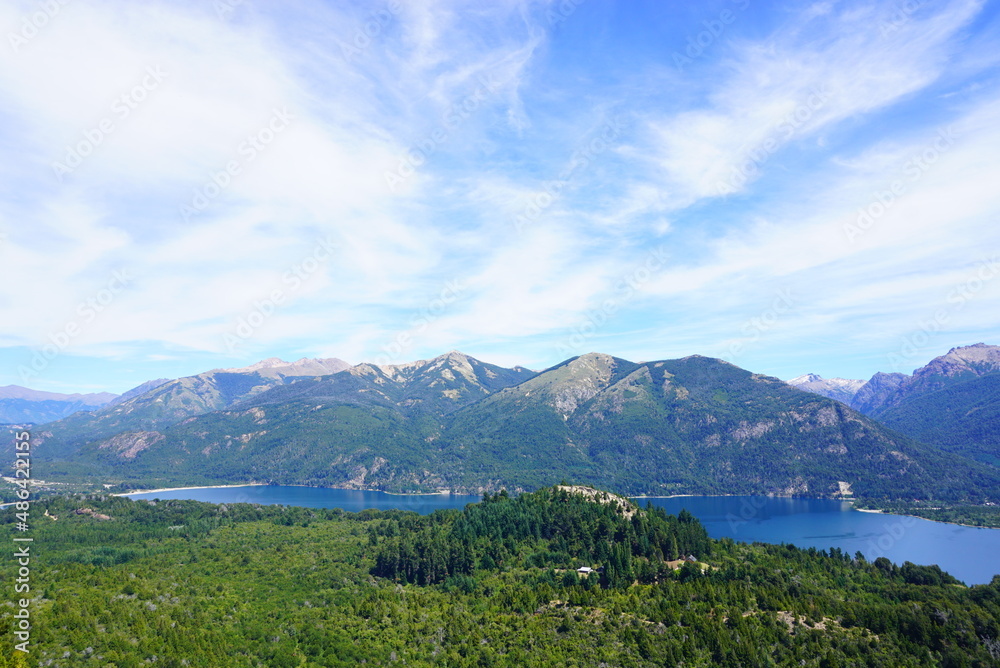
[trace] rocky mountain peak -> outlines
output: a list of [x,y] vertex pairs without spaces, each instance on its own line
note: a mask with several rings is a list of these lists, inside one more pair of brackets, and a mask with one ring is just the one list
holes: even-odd
[[290,366],[290,363],[276,357],[272,357],[260,361],[248,366],[236,368],[231,368],[219,369],[218,371],[226,373],[249,373],[261,370],[279,367]]
[[799,389],[830,398],[849,404],[860,388],[865,385],[865,381],[861,380],[837,378],[825,379],[818,374],[808,373],[790,380],[786,382]]
[[913,376],[924,376],[939,375],[951,377],[960,374],[970,372],[978,375],[1000,371],[1000,346],[988,345],[984,343],[978,343],[968,346],[952,348],[949,352],[932,360],[925,366],[915,371]]
[[617,366],[617,360],[613,356],[601,353],[591,352],[580,356],[570,361],[568,365],[570,368],[591,370],[597,372],[601,375],[606,375],[610,376],[611,371]]

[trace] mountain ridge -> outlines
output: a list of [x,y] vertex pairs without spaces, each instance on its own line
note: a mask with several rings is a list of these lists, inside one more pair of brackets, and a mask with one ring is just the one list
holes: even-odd
[[789,385],[805,391],[811,392],[837,400],[849,405],[860,388],[865,385],[866,381],[853,379],[835,378],[825,379],[817,374],[809,373],[786,381]]
[[857,394],[858,399],[854,407],[869,415],[876,416],[905,401],[908,397],[943,389],[955,382],[1000,372],[1000,346],[990,345],[981,342],[966,346],[953,347],[946,353],[932,359],[925,365],[914,370],[912,375],[897,373],[876,373],[869,382],[877,386],[873,388],[862,387]]
[[395,491],[534,489],[564,478],[634,494],[775,494],[843,497],[846,489],[865,497],[993,499],[1000,488],[1000,469],[977,469],[972,462],[925,447],[834,400],[795,389],[783,381],[702,356],[637,363],[601,353],[587,353],[538,372],[496,367],[457,352],[389,368],[363,363],[326,376],[271,383],[257,392],[244,391],[225,407],[156,425],[95,433],[70,443],[57,431],[38,434],[38,454],[55,469],[65,465],[112,472],[121,480],[206,484],[250,480]]
[[0,386],[0,423],[12,424],[33,423],[43,423],[61,419],[78,412],[98,409],[117,399],[119,395],[107,392],[91,393],[75,393],[67,394],[35,390],[17,385]]

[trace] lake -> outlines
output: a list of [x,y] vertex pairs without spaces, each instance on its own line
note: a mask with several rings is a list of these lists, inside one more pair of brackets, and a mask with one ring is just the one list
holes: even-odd
[[[882,555],[897,564],[909,561],[919,564],[935,564],[968,584],[987,584],[1000,570],[1000,530],[957,526],[911,517],[862,512],[852,508],[850,503],[832,500],[744,496],[649,498],[650,502],[674,515],[685,508],[699,519],[713,538],[728,537],[742,542],[791,543],[799,547],[838,548],[852,555],[860,550],[870,562]],[[446,508],[461,508],[480,499],[478,495],[435,494],[431,495],[395,495],[379,492],[291,486],[268,485],[186,489],[130,494],[133,499],[191,499],[215,503],[233,503],[240,502],[326,508],[337,507],[354,513],[367,508],[411,510],[423,514]],[[647,499],[638,499],[644,506]]]

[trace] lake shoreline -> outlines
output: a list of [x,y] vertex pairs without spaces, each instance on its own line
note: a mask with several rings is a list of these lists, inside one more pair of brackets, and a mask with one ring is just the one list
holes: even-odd
[[126,497],[142,494],[207,489],[227,489],[245,487],[277,486],[286,487],[295,487],[315,489],[325,489],[343,491],[375,492],[395,496],[435,496],[466,495],[454,493],[451,489],[434,492],[390,492],[383,490],[363,488],[327,487],[321,486],[286,484],[262,483],[253,483],[245,483],[222,485],[207,485],[160,488],[145,490],[135,490],[127,492],[119,492],[111,494],[111,496]]
[[[648,495],[625,497],[637,500],[642,499],[664,499],[747,496],[760,496],[768,498],[806,498],[820,500],[836,500],[845,501],[851,504],[852,510],[865,513],[880,514],[893,517],[909,517],[947,525],[978,529],[986,529],[995,528],[939,520],[908,514],[892,513],[877,509],[856,508],[854,499],[837,499],[822,497],[805,497],[766,495],[712,494],[708,495],[690,494],[677,494],[673,495]],[[113,494],[111,496],[128,497],[141,494],[206,489],[223,489],[245,487],[269,486],[274,483],[239,483],[241,484],[188,486],[133,491]],[[383,490],[364,488],[325,487],[306,485],[275,485],[278,486],[351,491],[375,492],[393,496],[423,496],[428,497],[457,495],[466,496],[475,496],[470,494],[459,494],[449,490],[433,492],[390,492]]]
[[[936,564],[967,584],[987,584],[996,575],[989,566],[992,556],[1000,552],[1000,530],[970,532],[981,528],[906,515],[899,516],[831,499],[743,495],[701,495],[679,494],[647,498],[648,502],[676,516],[684,507],[702,522],[712,538],[775,544],[791,543],[801,548],[829,549],[834,546],[852,555],[860,550],[870,562],[883,555],[898,565],[908,561],[920,564]],[[256,485],[249,484],[180,487],[157,490],[136,490],[120,495],[133,500],[187,498],[218,504],[242,501],[307,508],[338,508],[349,513],[358,513],[370,508],[380,511],[412,511],[425,515],[441,510],[460,510],[482,496],[450,493],[391,494],[382,491],[296,485]]]
[[972,525],[959,522],[949,522],[916,515],[901,513],[892,513],[879,509],[873,509],[851,508],[854,510],[860,512],[879,514],[894,517],[908,517],[946,525],[957,526],[975,529],[996,529],[999,527],[992,527],[976,525]]
[[267,486],[267,483],[241,483],[243,484],[221,485],[185,486],[180,487],[162,488],[147,490],[136,490],[129,492],[111,494],[111,496],[123,497],[127,497],[138,494],[143,494],[180,491],[203,489],[217,489],[246,487]]

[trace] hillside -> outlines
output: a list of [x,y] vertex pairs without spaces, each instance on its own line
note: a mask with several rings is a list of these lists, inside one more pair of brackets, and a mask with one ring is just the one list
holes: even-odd
[[878,419],[886,425],[919,441],[996,466],[1000,466],[1000,373],[953,383],[942,389],[912,396],[899,404],[883,411]]
[[74,415],[66,419],[47,424],[44,428],[51,450],[44,455],[52,457],[67,456],[79,444],[128,432],[144,432],[169,426],[190,417],[226,408],[250,396],[263,392],[272,387],[304,378],[335,373],[349,367],[347,363],[337,359],[303,359],[291,364],[273,357],[248,367],[229,369],[218,369],[161,383],[157,381],[143,385],[152,386],[148,390],[89,414]]
[[910,376],[899,374],[876,374],[855,396],[852,406],[901,433],[945,451],[959,454],[996,466],[1000,463],[1000,347],[981,344],[955,348],[918,369]]
[[[1000,581],[966,588],[936,567],[865,560],[841,552],[711,540],[690,514],[673,516],[648,508],[628,519],[611,505],[591,502],[586,497],[548,489],[514,498],[501,492],[465,509],[422,516],[399,511],[347,513],[338,510],[233,504],[220,506],[187,501],[142,502],[113,497],[60,496],[38,502],[38,526],[33,528],[32,566],[42,584],[32,604],[31,656],[39,665],[87,667],[160,665],[198,668],[386,665],[518,668],[526,666],[930,666],[990,666],[995,662],[1000,634]],[[667,563],[670,556],[687,551],[705,565]],[[15,609],[4,607],[0,620],[10,626]],[[12,514],[5,514],[8,538],[14,531]],[[588,576],[576,573],[582,565],[595,569]],[[12,665],[7,646],[0,666]]]
[[997,493],[997,471],[982,471],[970,461],[949,458],[896,433],[834,401],[797,390],[775,378],[757,375],[718,360],[698,356],[639,364],[591,353],[569,361],[456,414],[444,440],[447,461],[466,486],[482,480],[512,480],[528,489],[564,475],[637,494],[736,494],[765,493],[835,496],[843,482],[858,496],[961,496]]
[[640,364],[596,353],[573,358],[541,373],[500,369],[454,352],[429,361],[394,367],[358,366],[324,378],[303,380],[249,396],[229,409],[192,416],[168,426],[105,434],[67,446],[56,434],[36,434],[40,475],[74,477],[85,471],[122,483],[156,485],[258,481],[400,491],[534,489],[568,478],[633,494],[766,494],[838,496],[844,492],[869,499],[938,498],[975,503],[1000,496],[1000,471],[921,445],[829,399],[795,389],[775,378],[757,375],[721,361],[698,356]]

